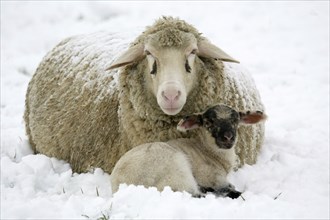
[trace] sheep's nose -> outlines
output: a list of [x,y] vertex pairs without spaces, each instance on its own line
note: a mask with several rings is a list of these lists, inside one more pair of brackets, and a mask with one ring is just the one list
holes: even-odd
[[181,91],[179,90],[173,90],[175,89],[172,90],[162,91],[162,97],[163,97],[165,101],[170,102],[177,101],[179,98],[181,94]]
[[227,141],[231,141],[233,138],[233,133],[228,131],[224,133],[224,137],[225,137]]

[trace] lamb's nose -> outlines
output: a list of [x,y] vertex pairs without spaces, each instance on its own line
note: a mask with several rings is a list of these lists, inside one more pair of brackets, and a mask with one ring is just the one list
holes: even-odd
[[228,140],[226,141],[231,141],[233,138],[233,133],[228,131],[224,133],[224,137]]

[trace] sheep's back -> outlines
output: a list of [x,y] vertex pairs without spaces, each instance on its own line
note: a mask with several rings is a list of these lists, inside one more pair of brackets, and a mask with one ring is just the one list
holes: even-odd
[[[224,68],[224,86],[225,90],[220,101],[234,108],[238,111],[264,111],[264,107],[258,90],[252,77],[246,69],[239,64],[233,64],[225,63]],[[240,126],[238,130],[238,138],[236,146],[236,152],[238,156],[239,162],[238,160],[239,165],[248,164],[253,164],[257,161],[257,157],[264,139],[264,123],[258,123],[260,124],[244,126],[244,125]]]
[[117,116],[118,102],[117,79],[118,75],[117,71],[105,71],[117,55],[118,51],[122,51],[128,46],[126,39],[118,35],[105,32],[100,32],[92,34],[76,36],[64,40],[44,57],[29,84],[26,99],[26,108],[25,117],[27,132],[31,143],[37,152],[69,161],[75,171],[85,171],[88,167],[103,164],[107,157],[112,155],[107,147],[118,137],[118,121]]

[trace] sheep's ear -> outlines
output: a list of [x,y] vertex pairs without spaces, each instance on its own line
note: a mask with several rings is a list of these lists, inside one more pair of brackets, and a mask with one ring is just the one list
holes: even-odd
[[144,45],[142,44],[138,44],[131,47],[118,58],[112,63],[110,67],[107,68],[107,70],[113,69],[116,68],[130,64],[143,58],[144,56]]
[[244,113],[242,112],[238,113],[240,114],[240,123],[245,124],[255,124],[263,121],[267,119],[267,116],[260,111],[253,112],[249,112],[249,111]]
[[195,115],[188,116],[183,119],[181,119],[177,126],[177,129],[180,131],[185,131],[194,129],[199,127],[202,126],[202,116],[199,114],[193,114]]
[[222,50],[208,41],[206,40],[201,40],[198,44],[198,51],[197,55],[203,57],[218,59],[224,61],[229,62],[233,62],[238,63],[240,62],[236,60],[230,56]]

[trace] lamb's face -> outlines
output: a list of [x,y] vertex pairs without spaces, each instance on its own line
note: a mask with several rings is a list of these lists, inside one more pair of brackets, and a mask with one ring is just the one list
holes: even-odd
[[181,120],[178,125],[176,129],[183,131],[194,129],[200,127],[206,129],[209,134],[206,138],[206,141],[214,143],[221,149],[229,149],[233,147],[236,141],[237,137],[237,132],[239,124],[255,124],[260,122],[266,119],[266,115],[259,111],[251,112],[249,111],[244,113],[242,112],[238,112],[231,108],[225,105],[219,104],[209,108],[204,112],[200,114],[196,114],[188,116]]
[[179,38],[169,41],[169,33],[166,33],[166,40],[162,41],[163,36],[158,36],[165,33],[161,32],[150,36],[145,43],[145,52],[148,64],[148,69],[146,72],[146,77],[149,83],[147,85],[156,98],[159,106],[165,114],[172,115],[179,113],[184,106],[188,95],[194,86],[196,80],[195,67],[195,61],[197,50],[197,40],[192,34],[183,32],[175,33],[179,36],[172,36]]
[[214,139],[218,147],[224,149],[229,149],[233,147],[235,143],[237,135],[237,131],[240,120],[240,116],[238,112],[231,108],[227,106],[223,105],[217,105],[210,108],[205,112],[201,116],[202,121],[202,125],[211,135]]

